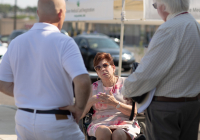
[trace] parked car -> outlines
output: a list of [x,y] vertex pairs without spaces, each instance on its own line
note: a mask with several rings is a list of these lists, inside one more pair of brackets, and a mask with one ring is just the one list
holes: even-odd
[[3,46],[8,47],[8,41],[9,35],[0,35],[0,40]]
[[15,38],[20,35],[26,32],[28,30],[14,30],[10,35],[8,39],[8,44]]
[[[93,60],[97,52],[103,52],[110,53],[113,58],[114,62],[115,65],[118,66],[119,58],[120,47],[119,46],[114,40],[105,35],[99,34],[82,34],[75,37],[74,38],[75,41],[79,47],[85,64],[88,69],[90,70],[94,70],[93,65]],[[125,49],[123,49],[122,54],[122,68],[126,71],[131,69],[135,61],[134,54],[131,52]]]
[[3,43],[8,43],[8,41],[9,35],[0,35],[0,41]]
[[67,33],[68,32],[63,29],[61,29],[61,33],[66,35],[69,36],[69,34]]
[[111,36],[111,39],[119,45],[120,45],[120,39],[116,38],[112,38]]

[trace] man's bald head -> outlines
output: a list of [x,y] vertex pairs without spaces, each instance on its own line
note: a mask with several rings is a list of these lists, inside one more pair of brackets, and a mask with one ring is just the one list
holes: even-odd
[[65,0],[38,0],[38,14],[40,21],[45,22],[55,22],[55,20],[57,20],[59,12],[62,10],[62,12],[66,12],[66,7]]

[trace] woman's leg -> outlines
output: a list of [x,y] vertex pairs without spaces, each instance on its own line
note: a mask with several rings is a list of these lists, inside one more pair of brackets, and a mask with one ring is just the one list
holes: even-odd
[[131,138],[126,132],[121,129],[117,129],[113,131],[112,136],[112,140],[131,140]]
[[106,126],[102,125],[98,127],[95,133],[95,136],[97,140],[111,140],[112,136],[112,131]]

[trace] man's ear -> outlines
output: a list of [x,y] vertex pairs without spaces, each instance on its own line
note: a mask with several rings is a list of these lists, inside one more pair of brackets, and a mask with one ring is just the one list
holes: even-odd
[[166,7],[163,3],[161,6],[162,11],[165,12],[166,12]]
[[63,12],[61,8],[58,14],[58,18],[61,19]]

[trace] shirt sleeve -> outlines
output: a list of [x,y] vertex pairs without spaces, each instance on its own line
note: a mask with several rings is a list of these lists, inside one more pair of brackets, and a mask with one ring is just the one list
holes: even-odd
[[9,48],[3,57],[2,61],[0,65],[0,80],[6,82],[14,82],[14,78],[13,73],[11,67],[9,56]]
[[67,73],[71,76],[72,80],[79,75],[84,74],[88,74],[88,73],[83,61],[82,56],[78,47],[74,40],[70,38],[70,40],[66,42],[62,50],[63,50],[62,55],[62,62],[63,66]]
[[158,31],[157,31],[152,39],[147,52],[141,61],[141,62],[135,72],[130,75],[125,81],[124,86],[122,90],[122,94],[126,97],[133,97],[140,96],[145,93],[150,91],[156,87],[159,83],[167,74],[170,70],[170,69],[174,64],[177,57],[178,52],[180,43],[177,40],[173,34],[170,34],[170,30],[158,29]]

